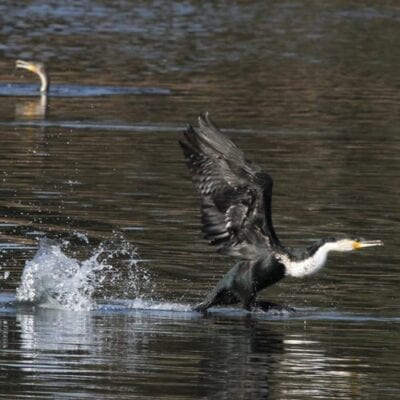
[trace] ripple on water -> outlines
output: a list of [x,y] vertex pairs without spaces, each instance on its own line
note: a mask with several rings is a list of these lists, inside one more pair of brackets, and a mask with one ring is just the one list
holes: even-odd
[[[111,86],[67,85],[63,85],[51,85],[48,95],[53,97],[93,97],[119,95],[153,95],[160,96],[173,94],[169,88],[153,87],[133,87]],[[0,84],[0,96],[25,96],[29,97],[41,95],[39,91],[39,85],[35,84],[27,84],[10,83],[6,84]]]

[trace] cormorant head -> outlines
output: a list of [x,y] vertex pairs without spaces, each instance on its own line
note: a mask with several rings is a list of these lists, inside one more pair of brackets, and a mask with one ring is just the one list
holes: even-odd
[[278,256],[280,261],[285,265],[285,274],[295,277],[304,277],[315,273],[325,265],[327,259],[328,253],[332,251],[341,252],[347,252],[373,246],[382,246],[383,242],[379,240],[372,240],[370,241],[358,239],[340,238],[328,238],[316,242],[311,246],[299,257],[293,259],[284,255]]
[[323,241],[328,244],[329,251],[347,252],[373,246],[382,246],[383,242],[380,240],[365,240],[357,238],[356,239],[342,238],[330,238]]
[[43,93],[47,92],[49,83],[46,69],[45,64],[41,62],[29,61],[17,60],[16,63],[16,68],[20,68],[28,70],[36,74],[40,77],[41,83],[40,92]]

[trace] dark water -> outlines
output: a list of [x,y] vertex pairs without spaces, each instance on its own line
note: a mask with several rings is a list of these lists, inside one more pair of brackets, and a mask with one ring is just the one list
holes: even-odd
[[[38,83],[32,74],[14,70],[15,59],[41,59],[49,66],[52,84],[73,89],[75,96],[26,97],[5,92],[0,101],[0,398],[209,399],[317,399],[400,398],[400,278],[399,255],[400,97],[399,54],[400,12],[397,2],[355,1],[200,2],[142,1],[72,2],[2,2],[0,6],[0,79],[3,89],[10,83],[32,89]],[[296,315],[252,315],[235,308],[215,309],[206,318],[189,310],[233,263],[217,255],[201,238],[196,198],[177,141],[184,126],[206,110],[251,159],[274,175],[274,223],[283,242],[289,245],[308,245],[312,239],[339,234],[384,240],[386,246],[352,254],[332,255],[325,270],[305,280],[287,279],[265,292],[262,297],[297,308]],[[92,293],[97,300],[92,310],[19,306],[14,299],[24,265],[32,260],[42,237],[54,238],[70,260],[88,260],[96,251],[115,255],[103,283]],[[121,88],[122,92],[88,96],[89,89]],[[42,272],[55,267],[48,259],[40,266]],[[139,253],[119,251],[129,242]],[[146,92],[147,88],[158,88],[167,92]],[[140,88],[133,94],[123,92],[131,88]],[[135,257],[133,270],[126,263]]]

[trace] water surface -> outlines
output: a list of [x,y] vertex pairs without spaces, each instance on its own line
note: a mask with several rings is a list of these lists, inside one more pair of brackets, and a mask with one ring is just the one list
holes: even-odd
[[[78,88],[75,96],[49,96],[45,104],[38,98],[9,93],[0,99],[0,398],[208,399],[239,398],[269,399],[396,398],[400,397],[399,306],[399,180],[400,170],[398,45],[400,14],[396,3],[334,1],[327,4],[312,2],[153,2],[119,1],[62,5],[39,1],[20,5],[7,0],[0,5],[0,85],[37,85],[34,76],[14,70],[15,58],[40,59],[48,64],[53,85]],[[186,123],[196,123],[197,114],[208,110],[227,135],[275,178],[273,206],[275,228],[285,245],[308,245],[313,239],[340,234],[383,240],[386,246],[353,254],[332,255],[325,270],[306,280],[287,279],[264,292],[261,297],[297,308],[296,314],[250,314],[235,308],[213,309],[206,317],[189,310],[234,262],[216,254],[201,237],[197,200],[177,142]],[[31,265],[43,237],[57,241],[53,252],[39,264],[45,280],[60,288],[91,287],[79,293],[91,300],[73,308],[63,295],[59,307],[16,303],[24,266]],[[162,88],[170,93],[112,93],[106,96],[82,94],[87,87]],[[47,294],[57,293],[46,285]]]

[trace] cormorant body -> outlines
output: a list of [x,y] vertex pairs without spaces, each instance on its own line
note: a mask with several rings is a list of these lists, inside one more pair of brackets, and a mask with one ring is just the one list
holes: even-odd
[[195,128],[189,125],[184,134],[184,138],[180,141],[193,182],[200,195],[201,220],[204,233],[210,244],[216,246],[218,252],[240,259],[222,278],[206,297],[204,301],[195,306],[195,310],[204,311],[212,306],[242,303],[243,307],[248,310],[259,308],[266,310],[273,308],[283,309],[279,305],[264,301],[257,301],[257,293],[265,288],[274,284],[286,276],[301,277],[311,275],[323,267],[330,251],[346,252],[367,247],[383,245],[379,240],[371,241],[343,238],[330,238],[318,240],[306,249],[295,249],[284,246],[280,241],[273,227],[271,212],[271,202],[273,181],[271,176],[245,158],[244,154],[227,137],[223,135],[206,114],[199,117],[199,127]]

